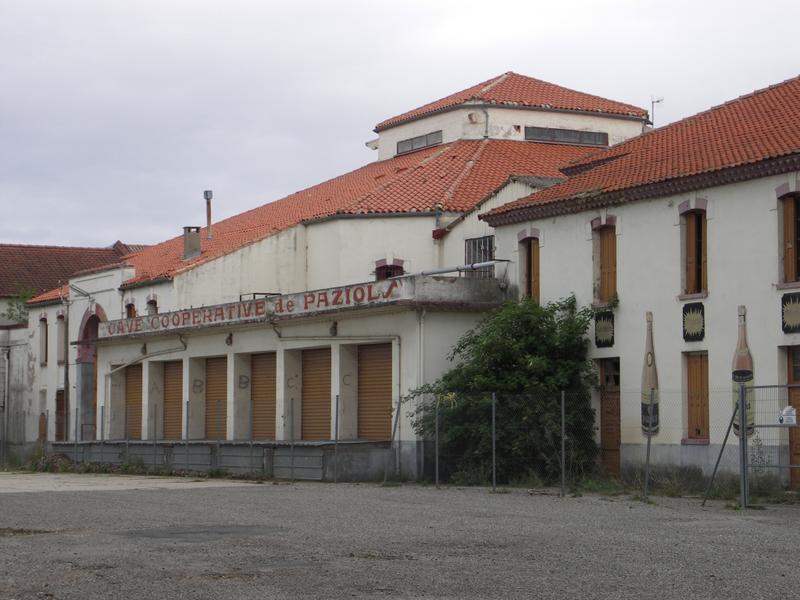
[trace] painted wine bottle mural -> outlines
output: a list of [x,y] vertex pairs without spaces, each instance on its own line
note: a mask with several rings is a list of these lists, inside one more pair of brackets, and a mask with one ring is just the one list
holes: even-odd
[[[754,372],[753,360],[747,343],[746,322],[746,306],[738,306],[738,340],[732,363],[733,397],[734,407],[739,405],[740,388],[745,387],[746,433],[749,437],[754,432],[754,394],[753,390]],[[741,415],[737,413],[734,420],[733,427],[735,435],[740,436]]]
[[[643,432],[647,435],[652,435],[658,432],[659,426],[659,412],[658,377],[655,360],[653,337],[653,317],[651,312],[646,312],[646,327],[645,356],[643,366],[641,385],[641,423]],[[651,407],[651,389],[652,391],[652,410]]]

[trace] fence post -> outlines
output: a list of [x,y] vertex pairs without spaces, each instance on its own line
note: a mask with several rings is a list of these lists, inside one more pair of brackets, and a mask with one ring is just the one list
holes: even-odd
[[335,394],[334,433],[334,483],[338,483],[338,450],[339,428],[339,394]]
[[492,491],[496,493],[496,393],[492,391]]
[[646,504],[648,500],[648,496],[650,465],[651,444],[653,432],[653,418],[654,396],[654,389],[651,388],[650,393],[648,415],[648,424],[647,443],[646,454],[645,473],[643,486],[643,500]]
[[739,420],[740,468],[740,507],[742,511],[747,508],[748,495],[747,466],[747,436],[748,416],[746,402],[746,386],[740,384],[739,389]]
[[155,471],[157,464],[157,403],[154,403],[153,417],[152,422],[153,420],[153,470]]
[[190,402],[188,399],[185,404],[185,415],[184,419],[185,423],[185,435],[184,439],[185,453],[185,469],[188,475],[189,467],[189,414]]
[[293,484],[294,481],[294,445],[295,441],[294,420],[294,400],[293,396],[290,400],[290,433],[291,431],[290,440],[290,479]]
[[74,444],[74,460],[76,464],[78,461],[78,437],[79,433],[78,412],[78,407],[76,404],[75,411]]
[[566,476],[565,469],[566,471],[565,450],[565,392],[563,389],[561,392],[561,454],[560,458],[561,466],[561,486],[560,495],[563,499],[566,494],[566,489],[565,480]]
[[[220,464],[221,440],[223,433],[221,427],[221,403],[219,399],[216,402],[216,416],[217,441],[217,450],[215,460],[215,467],[219,468]],[[226,437],[228,435],[225,433]]]
[[435,485],[438,490],[439,488],[439,399],[436,395],[435,404]]

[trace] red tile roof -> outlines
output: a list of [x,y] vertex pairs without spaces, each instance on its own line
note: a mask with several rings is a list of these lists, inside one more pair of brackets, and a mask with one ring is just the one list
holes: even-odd
[[[523,211],[548,204],[616,193],[634,194],[635,189],[662,183],[677,181],[791,155],[800,155],[800,76],[741,97],[693,116],[644,134],[603,151],[594,153],[572,163],[564,170],[577,173],[562,183],[500,207],[481,217],[493,224],[515,222],[515,212],[520,219],[527,218]],[[698,184],[694,189],[709,186]],[[639,195],[649,193],[644,188]]]
[[213,224],[213,238],[206,240],[205,227],[201,231],[201,255],[189,260],[182,260],[183,238],[179,236],[126,257],[125,262],[135,268],[136,276],[125,284],[132,285],[172,276],[303,222],[341,215],[430,212],[437,210],[462,213],[471,210],[512,175],[533,175],[545,177],[563,177],[557,167],[586,153],[588,147],[487,139],[458,141],[375,162],[320,184]]
[[374,129],[378,132],[411,120],[418,119],[434,113],[446,111],[470,101],[508,106],[610,114],[646,119],[648,114],[645,109],[577,91],[536,79],[511,72],[507,73],[483,82],[451,95],[381,122]]
[[67,247],[55,246],[0,244],[0,297],[9,297],[17,295],[24,289],[31,289],[37,293],[54,288],[61,281],[66,281],[68,277],[79,271],[118,261],[124,256],[130,254],[130,247],[117,241],[113,246],[104,248]]

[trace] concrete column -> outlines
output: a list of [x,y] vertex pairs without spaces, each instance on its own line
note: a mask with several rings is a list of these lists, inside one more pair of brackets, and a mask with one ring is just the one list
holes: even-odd
[[117,440],[125,438],[125,370],[122,369],[112,374],[106,379],[110,379],[108,388],[110,397],[106,399],[106,406],[105,411],[108,422],[107,435],[107,439]]
[[340,397],[339,406],[339,440],[357,439],[358,429],[357,415],[358,414],[358,346],[353,344],[347,345],[341,344],[338,348],[338,375],[334,384],[334,394],[338,393]]
[[276,399],[276,413],[278,417],[276,425],[276,439],[286,441],[292,439],[299,440],[301,433],[301,405],[302,383],[302,354],[300,350],[285,350],[278,348],[276,359],[276,378],[277,382]]
[[204,439],[206,435],[205,428],[206,403],[205,396],[205,383],[206,367],[205,358],[190,358],[184,362],[184,399],[189,401],[188,421],[189,429],[185,434],[187,439]]
[[[153,434],[158,440],[163,438],[164,425],[163,421],[164,409],[164,362],[153,361],[145,363],[143,370],[143,375],[146,379],[146,388],[143,381],[143,388],[146,392],[143,401],[143,430],[142,435],[143,439],[153,439]],[[155,432],[151,429],[155,426]]]
[[251,354],[230,354],[228,358],[228,439],[249,440],[251,433]]

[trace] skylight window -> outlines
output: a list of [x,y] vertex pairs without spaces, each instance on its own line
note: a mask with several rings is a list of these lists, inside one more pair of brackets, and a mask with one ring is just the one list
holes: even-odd
[[608,134],[604,132],[594,132],[554,128],[534,127],[529,127],[525,126],[525,139],[531,141],[540,141],[554,143],[558,143],[601,146],[608,146]]
[[442,143],[442,129],[434,132],[400,141],[397,144],[397,154],[402,154]]

